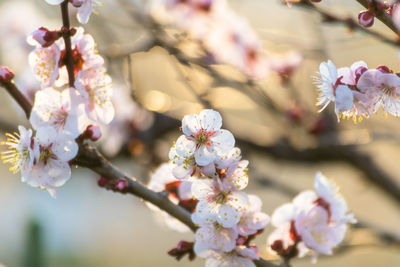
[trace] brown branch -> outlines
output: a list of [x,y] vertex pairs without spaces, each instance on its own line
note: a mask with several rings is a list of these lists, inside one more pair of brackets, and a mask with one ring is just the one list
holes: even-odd
[[65,49],[66,53],[65,56],[66,56],[65,60],[66,67],[68,72],[69,84],[70,87],[74,87],[75,78],[74,73],[74,61],[72,53],[71,42],[71,33],[69,16],[68,7],[69,2],[70,1],[66,0],[61,4],[61,9],[63,25],[62,31],[63,35],[62,34],[65,44]]
[[[388,13],[383,10],[375,10],[375,17],[383,23],[389,28],[397,35],[399,35],[398,29],[397,28],[393,22],[392,18]],[[355,0],[367,9],[369,8],[369,4],[368,6],[369,0]]]
[[120,179],[125,179],[128,183],[128,187],[121,192],[125,193],[129,193],[151,203],[170,214],[172,216],[179,220],[186,225],[194,232],[197,228],[194,224],[191,219],[190,213],[183,208],[173,203],[169,200],[167,195],[162,192],[155,192],[149,189],[135,178],[127,175],[114,166],[112,163],[105,159],[103,155],[100,154],[98,150],[85,144],[81,144],[78,155],[77,156],[72,163],[82,167],[88,168],[110,181],[116,181]]
[[340,17],[334,14],[316,6],[316,5],[311,3],[307,0],[305,0],[297,5],[300,7],[304,7],[314,11],[320,14],[323,18],[325,22],[330,23],[334,23],[343,24],[352,30],[356,30],[365,33],[378,39],[385,43],[396,46],[400,46],[400,39],[393,39],[389,38],[382,34],[376,31],[366,28],[362,26],[355,20],[350,17]]
[[19,89],[16,86],[13,81],[9,81],[11,82],[0,83],[0,86],[4,87],[7,91],[13,98],[24,111],[28,120],[29,120],[30,115],[32,108],[32,104],[25,95],[23,95]]

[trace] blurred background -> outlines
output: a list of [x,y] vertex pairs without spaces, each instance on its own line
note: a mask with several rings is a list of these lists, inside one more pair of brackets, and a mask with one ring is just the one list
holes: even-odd
[[[125,1],[103,0],[104,5],[85,27],[85,31],[94,37],[100,54],[105,58],[108,70],[113,79],[116,117],[110,127],[104,128],[100,148],[117,166],[146,183],[150,172],[155,170],[160,163],[167,161],[169,148],[179,135],[180,120],[186,114],[197,112],[204,108],[214,108],[221,112],[224,120],[223,128],[229,129],[235,136],[244,158],[250,160],[249,171],[250,183],[245,192],[258,195],[263,201],[263,211],[269,214],[278,206],[288,201],[301,190],[313,188],[314,173],[319,170],[339,184],[349,206],[360,221],[348,234],[344,243],[333,257],[320,257],[317,266],[400,266],[400,194],[398,190],[400,182],[399,150],[400,146],[400,119],[378,114],[355,125],[352,120],[337,123],[332,104],[322,114],[316,113],[316,89],[312,79],[321,61],[332,59],[338,67],[349,66],[355,61],[364,60],[371,69],[383,64],[399,72],[399,53],[397,48],[387,45],[367,35],[349,31],[345,26],[322,23],[319,14],[309,10],[286,6],[277,0],[229,0],[229,6],[240,16],[246,18],[259,37],[265,50],[282,68],[255,83],[230,66],[210,65],[189,41],[172,29],[149,23],[142,8],[145,1]],[[97,186],[95,174],[88,170],[74,168],[71,180],[58,190],[56,199],[52,199],[47,193],[22,184],[18,175],[8,172],[8,166],[0,164],[0,266],[48,267],[173,266],[204,266],[202,258],[190,263],[186,258],[178,262],[165,253],[181,240],[193,241],[193,234],[175,233],[158,221],[142,201],[132,196],[109,192]],[[0,64],[8,66],[15,71],[17,85],[31,98],[39,87],[28,65],[28,55],[32,48],[26,42],[26,35],[42,25],[51,29],[61,27],[59,7],[47,5],[43,0],[0,0]],[[0,90],[0,131],[15,131],[18,124],[28,125],[22,112],[5,92]],[[342,0],[324,0],[320,5],[330,12],[355,18],[363,8],[356,1]],[[269,227],[256,240],[263,258],[276,259],[266,251],[266,238],[273,227]],[[376,19],[374,29],[392,38],[396,36]],[[293,260],[293,266],[310,266],[310,258]],[[185,45],[173,46],[164,36],[181,40]],[[79,26],[72,13],[73,25]]]

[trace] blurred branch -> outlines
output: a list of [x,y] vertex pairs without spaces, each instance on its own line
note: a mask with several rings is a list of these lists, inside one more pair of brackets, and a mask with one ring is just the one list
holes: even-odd
[[[400,39],[393,39],[389,38],[382,34],[378,32],[364,27],[358,24],[358,22],[350,17],[340,17],[330,12],[318,7],[307,0],[303,0],[303,1],[295,5],[300,7],[304,7],[314,11],[318,13],[322,16],[324,22],[330,23],[334,23],[343,24],[351,30],[356,30],[365,33],[378,39],[385,43],[396,46],[400,46]],[[362,1],[356,0],[359,2],[368,2],[366,1]],[[393,30],[389,25],[388,27]],[[397,30],[396,33],[397,35]]]
[[69,1],[67,0],[63,0],[65,1],[60,4],[61,9],[62,19],[63,24],[62,31],[63,37],[65,44],[66,57],[66,61],[65,61],[68,74],[69,84],[70,87],[74,87],[75,78],[74,73],[74,61],[72,53],[71,40],[71,31],[70,26],[69,13],[68,9]]

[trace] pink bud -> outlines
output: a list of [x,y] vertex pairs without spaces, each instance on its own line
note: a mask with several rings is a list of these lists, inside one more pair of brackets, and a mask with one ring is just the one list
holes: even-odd
[[104,177],[100,177],[98,180],[98,184],[100,187],[104,187],[108,184],[108,180]]
[[13,79],[14,75],[13,71],[8,68],[9,67],[4,66],[0,66],[0,83],[7,83],[11,81]]
[[381,65],[376,68],[376,69],[383,73],[393,73],[393,71],[391,69],[384,65]]
[[367,10],[366,11],[360,12],[358,18],[358,23],[364,27],[371,27],[374,23],[374,15],[373,11]]
[[85,1],[86,0],[69,0],[69,1],[73,6],[78,8],[82,6]]
[[118,190],[123,191],[128,187],[128,181],[122,178],[121,178],[117,180],[116,185],[115,185]]
[[44,27],[40,27],[39,29],[35,30],[32,34],[32,38],[38,42],[42,47],[47,47],[51,46],[54,42],[60,38],[61,36],[58,31],[51,31]]
[[366,67],[361,66],[357,68],[354,73],[355,73],[355,81],[357,85],[358,81],[362,74],[368,70]]
[[96,141],[101,138],[101,131],[99,126],[97,125],[89,125],[86,129],[83,135],[86,139],[90,139],[92,141]]
[[236,240],[236,245],[241,246],[239,245],[244,245],[246,243],[247,239],[247,237],[242,236],[238,236],[240,237]]

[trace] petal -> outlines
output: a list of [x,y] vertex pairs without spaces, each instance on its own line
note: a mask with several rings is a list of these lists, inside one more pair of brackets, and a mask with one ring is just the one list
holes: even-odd
[[217,220],[222,226],[226,228],[230,228],[237,224],[239,222],[240,218],[240,213],[239,209],[231,205],[227,204],[222,204],[218,212]]
[[87,0],[82,6],[78,8],[78,11],[77,18],[80,23],[85,24],[87,23],[89,19],[92,12],[92,0]]
[[210,140],[214,148],[220,155],[224,155],[229,153],[234,147],[235,143],[235,141],[234,137],[230,131],[221,129],[223,130],[218,131],[214,136],[210,137]]
[[197,179],[193,181],[191,188],[192,193],[194,198],[195,198],[199,200],[208,200],[209,198],[210,197],[214,195],[214,189],[212,180],[208,179],[200,179],[202,180]]
[[176,142],[175,147],[176,152],[179,156],[184,157],[189,157],[193,155],[196,149],[196,142],[193,140],[188,138],[184,135],[181,135]]
[[69,135],[64,134],[60,134],[57,138],[57,142],[54,143],[52,147],[52,152],[61,160],[65,162],[66,162],[72,159],[77,155],[79,148],[73,137]]
[[71,173],[71,169],[68,163],[65,162],[60,160],[49,160],[47,164],[46,169],[49,175],[47,177],[47,184],[52,186],[54,187],[58,187],[64,185],[66,181],[70,179]]
[[213,152],[209,150],[211,150],[209,146],[205,145],[201,145],[195,152],[194,156],[195,156],[196,163],[200,166],[206,166],[213,162],[215,160],[216,156],[217,155]]
[[205,109],[207,110],[202,110],[199,115],[200,127],[208,132],[212,132],[220,130],[220,129],[222,125],[222,119],[219,113],[211,109]]
[[51,127],[47,126],[48,127],[42,127],[38,128],[36,134],[36,138],[39,144],[46,147],[47,146],[54,142],[57,136],[57,133],[55,129]]
[[199,132],[201,128],[199,121],[198,115],[196,114],[185,115],[182,121],[182,132],[187,136],[191,136]]
[[48,4],[55,5],[61,4],[64,0],[45,0]]
[[294,218],[295,214],[295,207],[292,203],[288,203],[282,205],[276,209],[274,211],[272,215],[271,221],[272,223],[275,227],[278,227],[286,223],[288,223]]
[[197,224],[201,225],[208,224],[216,222],[217,218],[217,216],[216,211],[217,211],[215,203],[211,203],[205,200],[202,200],[198,202],[196,206],[196,210],[194,214],[196,214],[196,218],[195,219]]

